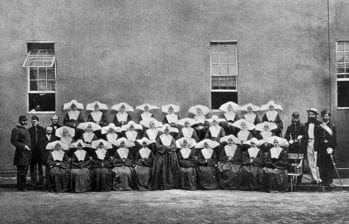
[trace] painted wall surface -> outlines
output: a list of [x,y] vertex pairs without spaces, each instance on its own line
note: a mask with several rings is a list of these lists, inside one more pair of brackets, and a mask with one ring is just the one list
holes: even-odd
[[[244,104],[249,102],[263,104],[272,99],[281,104],[285,109],[282,115],[286,127],[289,123],[292,111],[300,111],[304,122],[308,107],[330,108],[331,93],[330,89],[327,11],[327,0],[248,0],[193,1],[177,0],[145,0],[141,1],[119,0],[70,1],[44,0],[28,0],[24,1],[2,0],[0,4],[0,97],[0,148],[2,152],[0,158],[0,170],[13,170],[12,162],[14,150],[9,143],[11,127],[15,127],[18,115],[27,113],[27,76],[26,69],[21,67],[26,55],[26,40],[47,40],[54,41],[57,61],[57,112],[61,115],[62,104],[74,98],[85,104],[97,100],[110,105],[123,101],[136,105],[146,102],[158,105],[174,103],[182,106],[181,116],[185,116],[189,106],[199,103],[210,105],[209,46],[210,40],[238,40],[238,50],[239,76],[238,81],[239,103]],[[40,115],[42,124],[47,124],[50,115]],[[349,154],[345,153],[346,158],[340,162],[349,167]]]

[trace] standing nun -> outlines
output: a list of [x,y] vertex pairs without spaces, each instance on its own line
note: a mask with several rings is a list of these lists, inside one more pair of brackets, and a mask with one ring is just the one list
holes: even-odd
[[46,149],[50,151],[47,160],[47,184],[48,190],[59,193],[64,192],[69,192],[69,171],[70,165],[68,154],[63,150],[67,150],[66,145],[61,143],[60,141],[55,141],[47,144]]
[[142,129],[143,129],[141,125],[137,124],[133,121],[130,121],[129,123],[121,127],[121,129],[123,132],[123,136],[128,140],[130,152],[133,156],[134,157],[137,151],[136,147],[136,140],[141,138],[142,134],[141,133]]
[[241,110],[241,106],[233,102],[230,101],[220,106],[219,110],[223,111],[224,113],[224,117],[226,121],[222,125],[227,135],[231,135],[232,134],[236,135],[237,131],[238,131],[237,128],[232,125],[235,121],[239,120],[239,115],[238,117],[237,111]]
[[195,120],[191,118],[183,118],[177,122],[178,125],[182,127],[179,132],[178,137],[179,138],[185,137],[186,138],[192,138],[196,140],[194,141],[198,141],[199,139],[196,130],[193,128],[191,127],[195,125]]
[[210,139],[214,141],[218,141],[223,137],[225,136],[225,132],[223,128],[220,125],[220,123],[224,121],[224,119],[219,119],[217,115],[214,115],[210,118],[212,119],[207,119],[208,123],[209,121],[210,126],[207,131],[205,137],[206,138]]
[[154,142],[149,145],[149,146],[151,150],[155,153],[156,143],[157,138],[158,138],[161,133],[159,129],[163,126],[163,124],[155,119],[153,118],[149,119],[151,120],[141,122],[142,126],[146,129],[143,133],[143,137],[147,138],[151,141]]
[[86,146],[83,141],[80,138],[79,140],[71,144],[71,148],[75,149],[72,154],[71,163],[71,178],[70,176],[71,184],[71,191],[76,193],[85,192],[89,191],[91,186],[91,161],[87,151],[84,149]]
[[256,138],[261,139],[265,141],[276,134],[272,132],[278,128],[276,124],[272,122],[266,122],[266,121],[258,124],[257,124],[255,129],[258,133],[256,137]]
[[255,138],[253,138],[243,144],[248,145],[249,148],[247,150],[242,152],[242,162],[243,166],[241,169],[242,180],[241,187],[244,190],[258,190],[263,191],[267,189],[265,189],[266,175],[263,169],[264,165],[264,154],[259,147],[263,142],[259,141]]
[[241,182],[241,173],[240,169],[241,169],[242,160],[240,144],[240,140],[233,135],[229,135],[220,139],[221,144],[223,149],[221,151],[219,158],[218,171],[219,169],[219,181],[221,189],[236,190],[240,188]]
[[199,140],[203,140],[207,131],[208,127],[208,125],[206,121],[206,116],[210,111],[208,107],[206,106],[200,105],[196,105],[189,108],[189,113],[194,114],[195,125],[193,126],[196,131],[198,135]]
[[101,133],[104,137],[104,139],[108,141],[111,145],[112,143],[113,148],[108,150],[111,154],[112,155],[116,154],[115,153],[115,144],[117,139],[121,137],[121,128],[114,125],[114,123],[110,123],[108,126],[102,127],[101,132]]
[[243,115],[243,119],[244,119],[251,123],[255,125],[259,123],[260,123],[260,117],[255,113],[261,109],[257,106],[253,104],[249,103],[241,107],[241,110],[247,112]]
[[233,126],[239,129],[240,129],[237,134],[237,138],[242,142],[246,141],[252,138],[253,137],[251,131],[255,128],[253,124],[244,119],[241,119],[233,123]]
[[92,144],[92,148],[95,149],[92,158],[92,190],[97,191],[108,191],[112,190],[112,186],[113,176],[112,172],[113,164],[113,158],[109,151],[112,147],[112,145],[108,142],[102,139],[98,139],[100,140],[93,141]]
[[176,124],[179,119],[178,114],[180,110],[180,107],[178,105],[168,104],[169,105],[165,105],[161,107],[162,112],[166,114],[166,115],[164,116],[163,123],[168,124],[169,124],[173,127],[177,127],[177,125]]
[[133,107],[124,102],[111,106],[111,110],[118,112],[116,113],[113,121],[116,126],[120,127],[126,124],[130,121],[132,120],[130,113],[135,111],[134,110]]
[[143,137],[142,139],[137,140],[137,142],[140,148],[139,149],[136,155],[135,163],[136,165],[134,169],[135,181],[135,189],[140,190],[150,190],[151,188],[151,182],[152,170],[154,159],[154,155],[152,151],[149,147],[149,145],[155,143],[147,138]]
[[129,149],[130,143],[126,138],[122,137],[116,141],[117,150],[115,152],[113,163],[114,168],[113,169],[113,190],[120,191],[124,191],[131,190],[134,188],[133,177],[133,173],[134,159],[133,155]]
[[75,129],[65,126],[63,126],[57,129],[56,130],[55,134],[63,144],[70,145],[73,140],[73,138],[75,135]]
[[192,148],[196,145],[195,139],[191,138],[187,138],[183,137],[184,138],[181,138],[176,141],[176,145],[178,149],[177,153],[179,164],[179,173],[178,188],[188,190],[195,190],[197,186],[196,181],[197,183],[196,172],[196,165],[195,154],[196,156],[195,149]]
[[82,139],[87,146],[90,147],[91,147],[92,140],[93,141],[97,140],[98,138],[95,132],[100,130],[101,128],[99,125],[93,122],[85,122],[80,124],[79,124],[77,128],[83,131],[82,138]]
[[283,127],[283,123],[280,117],[278,110],[280,111],[284,111],[283,110],[282,106],[277,104],[273,101],[270,101],[266,104],[261,106],[261,110],[266,112],[263,117],[262,120],[262,121],[266,121],[276,123],[277,127],[278,128],[274,130],[275,135],[281,137]]
[[99,102],[100,101],[96,101],[94,102],[86,105],[86,111],[90,111],[90,114],[88,115],[87,120],[89,122],[93,122],[101,126],[104,126],[108,124],[107,118],[103,112],[103,111],[107,111],[108,109],[107,105]]
[[169,124],[165,124],[162,129],[163,134],[158,137],[156,147],[156,152],[154,162],[152,180],[152,189],[157,190],[171,189],[177,187],[178,181],[178,170],[179,166],[176,151],[175,141],[174,137],[170,134],[171,130],[176,131]]
[[84,122],[84,117],[81,111],[82,110],[84,109],[82,103],[79,103],[75,100],[73,100],[69,102],[64,104],[63,109],[65,111],[67,111],[63,121],[63,125],[68,126],[72,128],[76,128],[77,127],[79,123]]
[[153,118],[153,114],[151,112],[152,110],[156,110],[159,109],[157,106],[148,104],[147,103],[136,107],[136,109],[143,111],[140,116],[138,122],[139,124],[142,121],[147,121],[151,118]]
[[205,139],[198,143],[194,146],[198,149],[200,149],[197,153],[197,169],[198,187],[199,189],[208,190],[218,189],[219,186],[217,180],[217,157],[214,148],[218,147],[220,143],[207,139]]
[[276,136],[273,136],[267,140],[268,143],[273,145],[269,150],[267,154],[265,159],[265,163],[266,167],[263,169],[266,173],[267,177],[267,187],[269,190],[286,191],[288,190],[288,176],[287,171],[289,166],[287,153],[286,148],[288,144],[287,140]]

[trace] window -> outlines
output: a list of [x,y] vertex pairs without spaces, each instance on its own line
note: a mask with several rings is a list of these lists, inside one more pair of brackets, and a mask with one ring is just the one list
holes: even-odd
[[55,112],[55,102],[56,80],[56,68],[55,64],[54,43],[50,42],[31,42],[27,44],[27,55],[25,60],[22,66],[27,68],[28,78],[28,112]]
[[338,41],[336,47],[336,63],[337,85],[337,107],[341,109],[349,109],[349,41]]
[[237,41],[210,41],[210,65],[211,87],[211,105],[212,109],[218,109],[220,105],[228,101],[238,102],[237,87],[238,68],[237,55]]

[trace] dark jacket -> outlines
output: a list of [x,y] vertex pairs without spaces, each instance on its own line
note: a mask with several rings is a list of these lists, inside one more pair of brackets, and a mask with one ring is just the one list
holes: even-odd
[[30,164],[32,154],[30,150],[25,149],[25,145],[31,148],[31,143],[29,131],[24,127],[18,125],[16,127],[12,129],[11,136],[11,144],[16,147],[14,158],[14,165],[21,165],[25,166]]
[[[292,124],[288,126],[286,131],[285,138],[288,141],[293,140],[294,142],[294,143],[289,145],[289,152],[294,153],[304,153],[305,151],[306,145],[305,136],[306,138],[305,126],[301,123],[300,122],[296,124]],[[296,139],[300,136],[303,136],[303,138],[299,140]]]
[[38,125],[38,126],[35,127],[33,126],[28,130],[30,135],[31,142],[32,156],[32,162],[46,163],[45,162],[45,160],[43,160],[42,161],[45,148],[45,137],[46,139],[45,132],[45,128],[42,128],[44,127]]

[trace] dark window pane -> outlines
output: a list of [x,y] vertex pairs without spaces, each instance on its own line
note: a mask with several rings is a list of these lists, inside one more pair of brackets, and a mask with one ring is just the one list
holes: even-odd
[[338,63],[337,66],[337,73],[344,73],[344,63]]
[[55,94],[53,93],[41,94],[37,94],[29,93],[29,111],[55,111]]
[[46,82],[44,79],[43,81],[39,81],[37,82],[38,84],[38,90],[41,91],[46,91]]
[[238,93],[236,92],[211,92],[211,103],[212,109],[218,109],[220,106],[228,101],[232,101],[237,103],[238,101]]
[[47,83],[47,91],[55,91],[55,81],[53,80],[48,80]]
[[37,81],[30,81],[30,90],[33,91],[37,91],[38,89]]
[[55,79],[55,69],[53,68],[47,68],[47,79]]
[[338,103],[338,107],[349,107],[349,81],[338,81],[337,84],[337,89]]
[[37,69],[38,68],[30,68],[30,79],[37,79],[38,78]]

